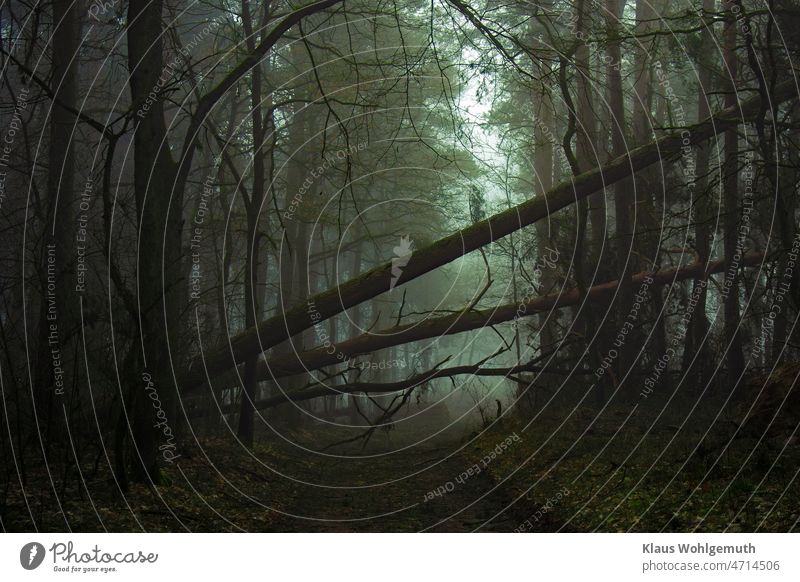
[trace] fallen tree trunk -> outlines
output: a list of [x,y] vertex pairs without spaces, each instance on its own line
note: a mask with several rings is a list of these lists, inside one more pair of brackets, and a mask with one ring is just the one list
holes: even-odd
[[[657,162],[668,160],[681,153],[690,151],[690,146],[702,142],[719,133],[732,128],[761,114],[761,100],[758,96],[742,102],[739,106],[726,109],[697,124],[630,151],[628,155],[617,157],[604,166],[582,174],[558,185],[543,196],[532,199],[461,230],[413,253],[394,286],[401,285],[537,221]],[[231,338],[227,345],[195,358],[180,381],[183,387],[196,386],[295,335],[349,308],[390,290],[392,278],[392,263],[388,262],[366,273],[312,297],[306,302],[261,322],[256,327],[248,329]],[[777,86],[772,96],[772,107],[797,95],[794,82],[787,82]]]
[[[510,321],[544,311],[574,305],[583,300],[578,290],[572,290],[568,292],[527,299],[517,304],[507,304],[488,310],[475,310],[408,324],[365,334],[337,344],[332,354],[327,348],[318,348],[299,353],[282,355],[259,363],[258,376],[260,380],[269,380],[311,371],[327,366],[341,364],[343,360],[385,348],[420,340],[463,332]],[[708,263],[707,268],[697,263],[681,268],[663,270],[656,273],[639,273],[633,276],[633,285],[640,285],[648,277],[652,277],[652,285],[663,285],[683,280],[703,277],[725,271],[726,265],[724,260]],[[613,296],[618,286],[617,280],[588,288],[585,298],[590,301],[599,301]],[[752,253],[744,256],[740,263],[743,267],[761,263],[765,258],[764,254]],[[229,380],[232,385],[237,382],[235,374],[231,373]],[[286,395],[279,395],[274,397],[286,401]],[[359,392],[365,391],[362,386]]]
[[[260,362],[258,372],[259,380],[269,380],[312,371],[323,367],[342,363],[346,359],[394,346],[425,339],[469,331],[514,320],[515,318],[578,304],[584,299],[576,288],[567,292],[526,299],[515,304],[505,304],[492,309],[467,311],[446,316],[428,319],[374,332],[366,333],[328,348],[317,348],[303,352],[282,355]],[[697,263],[684,267],[664,270],[654,273],[642,272],[632,277],[633,286],[639,286],[647,277],[652,278],[652,285],[662,285],[721,272],[725,269],[726,261],[718,260],[704,265]],[[590,287],[584,296],[587,301],[597,301],[611,298],[617,291],[619,285],[617,280]],[[762,253],[752,253],[744,256],[740,262],[743,267],[758,264],[765,259]]]
[[[550,295],[511,305],[504,305],[492,310],[467,312],[430,320],[431,324],[423,334],[413,332],[419,327],[411,324],[377,332],[379,334],[393,334],[387,338],[392,343],[381,344],[370,351],[411,341],[455,333],[511,320],[516,317],[531,315],[544,310],[570,306],[582,301],[576,289],[567,293]],[[549,372],[535,363],[529,363],[505,368],[485,368],[480,364],[430,370],[405,380],[387,383],[371,382],[328,385],[321,381],[317,384],[294,393],[278,394],[255,402],[255,407],[260,410],[266,409],[290,402],[297,402],[322,397],[358,393],[383,394],[413,388],[435,379],[459,375],[492,376],[509,376],[522,372]],[[283,356],[262,363],[261,374],[275,373],[275,377],[312,370],[311,366],[320,367],[342,362],[334,355],[324,354],[318,349],[299,354],[293,359]],[[634,286],[642,284],[647,278],[652,279],[651,285],[658,286],[688,279],[698,278],[725,271],[726,261],[720,260],[708,264],[707,269],[696,263],[686,267],[666,270],[655,273],[640,273],[633,276]],[[362,349],[365,343],[374,343],[380,336],[365,334],[336,346],[340,353],[350,353],[356,355],[355,351]],[[609,298],[618,290],[618,280],[589,288],[586,298],[593,301]],[[763,254],[753,253],[744,256],[740,264],[745,267],[759,264],[766,258]],[[584,374],[583,371],[552,370],[556,373]],[[231,412],[234,408],[226,407],[222,412]],[[463,321],[468,327],[462,330]]]

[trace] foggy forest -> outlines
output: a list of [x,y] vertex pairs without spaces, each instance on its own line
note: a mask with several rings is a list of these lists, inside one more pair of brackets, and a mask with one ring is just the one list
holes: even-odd
[[0,526],[6,532],[791,532],[800,522],[800,329],[800,83],[800,4],[795,0],[50,0],[3,0],[0,13]]

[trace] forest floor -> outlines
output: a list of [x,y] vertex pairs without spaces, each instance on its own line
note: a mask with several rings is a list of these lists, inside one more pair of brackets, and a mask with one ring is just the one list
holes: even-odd
[[[257,444],[250,454],[230,439],[205,439],[181,451],[181,458],[163,471],[167,482],[157,488],[132,483],[124,496],[108,473],[85,465],[82,478],[74,473],[63,488],[61,474],[28,470],[27,501],[21,494],[22,488],[11,486],[3,512],[3,528],[9,531],[33,530],[33,520],[42,531],[387,531],[470,531],[474,530],[511,531],[518,523],[510,518],[489,520],[505,508],[499,492],[489,493],[493,485],[489,471],[476,474],[456,487],[456,477],[476,463],[477,447],[453,452],[461,444],[446,437],[399,451],[391,449],[385,434],[377,434],[363,451],[358,443],[323,455],[306,452],[296,444],[306,438],[320,441],[319,429],[309,433],[293,433],[294,445],[279,438]],[[339,440],[343,431],[328,431],[329,441]],[[426,494],[438,488],[449,489],[453,490],[442,495]],[[58,494],[53,494],[52,477]],[[347,430],[355,436],[362,431]]]
[[233,438],[203,438],[182,448],[180,459],[165,469],[166,483],[156,488],[133,484],[123,496],[107,471],[91,462],[71,471],[64,486],[63,473],[28,470],[24,497],[19,483],[9,483],[0,512],[4,531],[45,531],[441,531],[790,531],[797,529],[800,512],[800,452],[796,438],[798,406],[778,412],[776,419],[786,412],[790,421],[764,438],[737,434],[735,423],[714,413],[714,405],[705,400],[703,416],[693,409],[692,396],[672,397],[642,405],[621,405],[598,410],[565,406],[557,413],[505,418],[479,434],[472,426],[456,425],[420,443],[418,428],[375,434],[364,450],[358,442],[325,450],[325,446],[343,438],[343,432],[316,427],[294,432],[290,439],[263,433],[252,452],[242,449]]

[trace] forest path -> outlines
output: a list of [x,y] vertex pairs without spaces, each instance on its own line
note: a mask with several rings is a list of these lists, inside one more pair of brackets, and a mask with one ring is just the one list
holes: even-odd
[[[481,466],[481,460],[475,451],[463,450],[458,440],[442,439],[438,442],[401,449],[372,444],[360,457],[355,456],[357,447],[340,458],[315,455],[300,465],[305,467],[296,477],[315,486],[297,482],[292,504],[275,524],[275,530],[323,532],[380,531],[404,532],[419,531],[459,532],[480,531],[513,531],[524,519],[518,518],[519,507],[508,508],[501,489],[492,490],[495,485],[486,471],[467,473],[475,465]],[[376,435],[375,440],[380,441],[384,435]]]

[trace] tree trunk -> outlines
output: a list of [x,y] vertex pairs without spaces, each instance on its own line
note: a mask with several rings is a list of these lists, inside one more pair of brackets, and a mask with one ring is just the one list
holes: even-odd
[[[632,110],[633,144],[638,146],[649,142],[653,133],[653,71],[655,67],[653,55],[656,54],[655,40],[644,36],[653,30],[658,13],[657,8],[651,0],[636,0],[636,33],[641,36],[635,46],[634,55],[634,89]],[[633,241],[637,259],[637,270],[644,268],[655,268],[661,264],[659,256],[661,225],[657,217],[657,200],[661,199],[661,192],[657,187],[664,184],[659,178],[656,168],[651,167],[637,173],[635,180],[635,190],[631,195],[636,197],[636,202],[639,230]],[[664,313],[664,300],[659,289],[650,294],[651,302],[648,308],[655,320],[652,336],[655,354],[663,354],[666,350],[666,313]],[[628,338],[627,343],[634,345],[644,341],[644,336],[638,333]],[[656,124],[660,125],[661,120],[657,119]]]
[[[534,177],[534,197],[544,197],[553,187],[554,114],[553,107],[549,90],[543,87],[542,93],[534,96],[534,157],[533,161]],[[536,233],[538,250],[537,257],[541,266],[541,258],[545,253],[545,249],[552,246],[556,234],[552,230],[555,223],[551,221],[543,221],[536,224]],[[540,318],[539,343],[542,350],[549,349],[556,340],[555,323],[554,317],[545,314]],[[545,292],[551,292],[557,282],[552,268],[542,268],[541,284]]]
[[[176,400],[170,358],[170,339],[177,331],[180,293],[186,291],[179,283],[182,279],[180,272],[182,192],[171,190],[175,180],[175,165],[169,152],[162,100],[157,98],[146,111],[141,109],[137,112],[134,139],[134,182],[140,234],[137,275],[141,323],[142,377],[131,379],[132,403],[134,414],[132,431],[135,450],[133,457],[133,478],[157,483],[160,478],[158,454],[160,440],[170,441],[176,417]],[[129,80],[134,107],[142,108],[164,74],[162,47],[162,0],[131,0],[128,9],[128,46]]]
[[[245,322],[246,329],[253,326],[263,317],[258,298],[259,274],[263,271],[260,259],[259,221],[265,200],[267,171],[264,150],[267,132],[271,125],[264,126],[264,107],[270,109],[271,99],[262,102],[262,66],[260,62],[251,71],[251,107],[250,111],[254,152],[253,157],[253,182],[250,200],[245,199],[247,222],[247,234],[246,273],[244,288]],[[259,396],[257,392],[258,385],[257,372],[258,355],[256,354],[246,360],[243,381],[243,389],[238,428],[238,438],[247,448],[252,447],[254,439],[254,402]],[[242,17],[248,51],[255,52],[256,44],[253,28],[253,21],[248,0],[242,0]],[[265,5],[260,31],[264,30],[263,24],[267,21],[269,8]]]
[[[77,362],[67,358],[75,351],[70,347],[78,339],[73,336],[78,332],[75,304],[70,305],[67,298],[75,295],[74,275],[76,223],[74,214],[75,190],[74,134],[75,117],[67,108],[75,108],[78,92],[77,57],[79,33],[77,6],[66,0],[54,0],[53,5],[53,18],[56,25],[53,31],[53,56],[52,85],[54,93],[50,122],[49,165],[47,180],[47,213],[41,254],[42,298],[39,320],[38,355],[39,363],[36,367],[35,402],[40,425],[45,433],[50,431],[55,420],[63,417],[62,413],[52,416],[53,408],[58,403],[66,405],[65,390],[78,370]],[[60,378],[54,372],[57,360],[61,362],[57,366],[64,371]],[[49,444],[50,439],[43,433],[43,437]]]
[[[696,160],[694,186],[690,191],[695,199],[693,217],[695,222],[694,226],[695,248],[699,262],[704,264],[708,262],[710,255],[711,232],[709,223],[711,218],[710,197],[707,192],[711,143],[698,144]],[[707,288],[695,282],[692,295],[697,301],[690,318],[683,364],[683,370],[695,370],[696,386],[704,386],[708,371],[708,340],[709,324],[706,313]],[[706,22],[698,57],[698,119],[703,119],[710,114],[709,98],[713,88],[712,66],[713,62],[713,31],[711,22]],[[703,0],[704,16],[713,13],[715,0]]]
[[[576,161],[580,172],[593,165],[592,161],[598,159],[597,143],[597,117],[594,110],[595,102],[589,62],[590,57],[589,46],[585,41],[592,30],[591,19],[586,0],[578,0],[576,4],[576,23],[577,37],[580,43],[575,52],[576,82],[577,93],[576,98]],[[604,192],[600,192],[578,202],[578,242],[575,255],[575,278],[579,290],[585,293],[591,281],[604,275],[599,268],[600,258],[605,241],[606,216]],[[583,324],[581,328],[585,337],[590,368],[598,369],[602,358],[601,349],[610,344],[607,326],[599,324],[592,305],[588,302],[582,305],[577,316]],[[596,398],[598,402],[605,402],[606,387],[604,381],[599,381],[597,388]],[[591,240],[587,241],[588,226],[591,221]]]
[[[724,206],[724,254],[729,265],[723,285],[724,295],[724,327],[727,343],[728,388],[733,389],[744,370],[744,360],[740,328],[739,285],[738,265],[735,260],[736,254],[744,249],[737,249],[739,204],[738,203],[739,192],[738,175],[739,153],[738,134],[735,128],[726,132],[723,186]],[[737,29],[736,15],[728,8],[723,35],[725,73],[728,78],[725,106],[735,108],[737,104],[737,94],[736,90],[738,65],[736,53]]]
[[[307,233],[307,206],[313,203],[313,186],[304,188],[304,182],[309,177],[306,161],[308,157],[307,144],[309,109],[303,101],[308,100],[308,91],[305,86],[309,65],[304,45],[299,42],[292,44],[291,56],[298,84],[294,91],[295,98],[302,101],[296,104],[289,126],[288,154],[284,208],[290,208],[295,200],[300,200],[291,218],[284,217],[285,232],[281,247],[280,270],[280,285],[281,295],[279,304],[283,310],[295,305],[303,305],[309,294],[308,267],[309,243]],[[308,336],[305,330],[300,330],[298,334],[277,347],[275,352],[287,354],[305,349]],[[281,420],[292,427],[302,421],[303,413],[298,407],[282,411]],[[305,377],[295,377],[282,380],[278,389],[282,391],[295,390],[305,382]]]
[[[622,328],[632,305],[633,290],[630,281],[630,276],[635,266],[632,250],[633,238],[630,210],[633,206],[632,185],[630,178],[619,180],[615,187],[615,239],[616,270],[620,282],[618,300],[614,306],[617,329]],[[625,132],[626,124],[623,89],[621,72],[622,66],[620,32],[619,22],[622,16],[622,2],[618,0],[607,0],[606,20],[609,37],[607,45],[608,66],[607,71],[612,134],[612,155],[616,157],[624,156],[630,147]],[[625,343],[619,349],[617,377],[621,380],[627,375],[633,363],[631,344]]]

